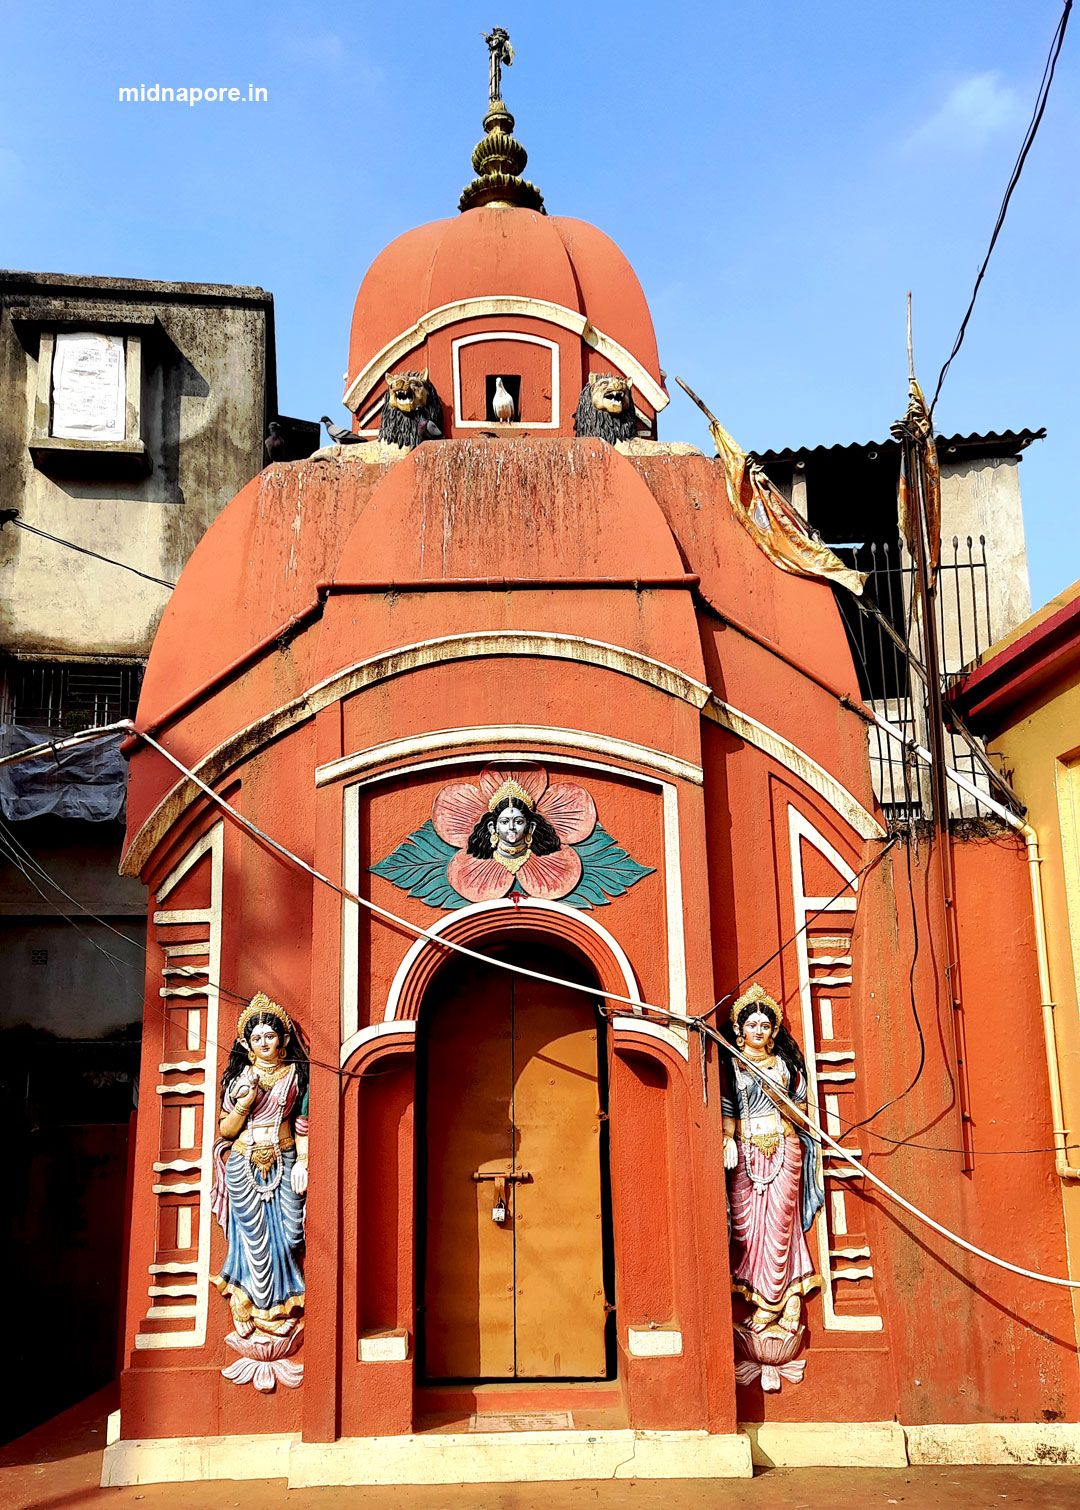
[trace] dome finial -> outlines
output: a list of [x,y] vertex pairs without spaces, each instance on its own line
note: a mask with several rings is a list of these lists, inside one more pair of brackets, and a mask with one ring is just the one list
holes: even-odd
[[485,39],[489,52],[489,105],[483,123],[486,135],[476,146],[472,155],[472,165],[478,176],[462,193],[458,207],[462,212],[482,206],[521,206],[545,212],[543,197],[537,188],[520,176],[528,160],[525,148],[513,137],[514,119],[501,99],[501,67],[513,65],[514,52],[505,29],[497,26]]

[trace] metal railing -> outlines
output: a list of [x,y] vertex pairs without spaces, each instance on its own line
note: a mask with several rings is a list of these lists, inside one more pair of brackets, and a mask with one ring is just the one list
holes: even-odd
[[[943,540],[935,600],[943,685],[990,646],[994,637],[985,535]],[[840,604],[865,700],[913,741],[928,744],[925,688],[901,649],[878,623],[839,593]],[[925,664],[924,634],[916,602],[914,562],[899,539],[838,550],[845,561],[868,575],[866,591],[899,636]],[[869,730],[869,751],[875,791],[892,825],[931,816],[930,774],[922,761],[905,759],[903,749],[875,726]],[[990,796],[990,782],[976,757],[958,734],[946,727],[945,740],[948,763]],[[950,783],[950,818],[973,819],[987,812],[976,799]]]
[[[115,664],[102,661],[73,662],[25,661],[10,659],[0,665],[0,724],[42,732],[42,736],[56,737],[135,716],[143,672],[142,664]],[[9,753],[0,734],[0,753]]]

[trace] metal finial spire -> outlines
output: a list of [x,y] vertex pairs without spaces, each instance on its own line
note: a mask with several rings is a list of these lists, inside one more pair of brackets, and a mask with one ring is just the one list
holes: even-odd
[[491,34],[487,34],[484,38],[489,50],[489,108],[502,99],[501,82],[501,66],[512,66],[514,55],[509,39],[509,35],[504,28],[495,27]]
[[472,164],[478,177],[466,187],[459,200],[459,210],[464,211],[483,206],[521,206],[545,212],[543,197],[537,188],[520,176],[528,160],[526,149],[513,137],[514,119],[502,100],[502,66],[512,66],[514,54],[506,29],[495,27],[484,39],[489,51],[489,102],[483,124],[486,135],[473,151]]

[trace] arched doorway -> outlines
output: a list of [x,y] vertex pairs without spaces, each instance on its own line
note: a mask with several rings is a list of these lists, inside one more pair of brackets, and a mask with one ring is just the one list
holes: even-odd
[[[609,1377],[608,1298],[612,1292],[605,1040],[596,1002],[588,996],[464,959],[448,963],[429,988],[421,1013],[418,1067],[423,1124],[420,1137],[418,1260],[422,1300],[422,1366],[428,1380],[595,1379]],[[550,975],[596,985],[588,966],[546,944],[506,940],[485,951]]]

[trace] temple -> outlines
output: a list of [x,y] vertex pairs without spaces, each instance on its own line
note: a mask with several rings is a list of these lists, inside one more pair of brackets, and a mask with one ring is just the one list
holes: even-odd
[[[1066,1205],[1055,1159],[1029,864],[1015,829],[990,818],[951,842],[956,978],[946,975],[941,866],[917,823],[898,835],[875,795],[859,681],[833,584],[776,564],[740,515],[723,461],[657,438],[668,396],[648,304],[631,266],[602,230],[545,211],[501,95],[509,41],[493,32],[490,104],[459,214],[406,232],[363,277],[353,317],[345,398],[356,441],[267,468],[226,505],[186,565],[154,642],[135,723],[124,870],[150,887],[140,1114],[134,1162],[124,1374],[103,1482],[287,1476],[291,1485],[502,1479],[746,1475],[758,1461],[969,1461],[979,1432],[1048,1430],[1080,1412],[1073,1297],[960,1248],[871,1184],[861,1165],[970,1244],[1026,1270],[1067,1277]],[[497,1416],[517,1416],[533,1430],[497,1433]]]

